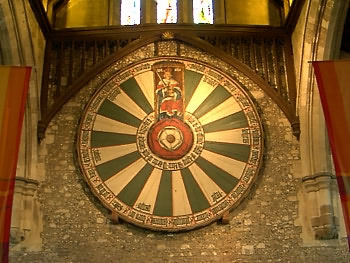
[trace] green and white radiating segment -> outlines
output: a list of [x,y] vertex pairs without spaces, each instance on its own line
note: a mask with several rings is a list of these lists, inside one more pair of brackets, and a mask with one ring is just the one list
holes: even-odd
[[147,163],[142,158],[138,159],[122,170],[115,174],[104,182],[115,195],[118,195],[123,189],[133,178],[133,177],[137,175],[145,165]]
[[154,209],[161,180],[162,176],[162,170],[158,169],[153,169],[150,174],[147,181],[145,183],[143,188],[139,194],[139,195],[134,205],[134,208],[137,209],[140,207],[140,203],[150,207],[148,212],[152,215]]
[[185,184],[182,178],[181,172],[179,171],[173,171],[172,174],[172,186],[173,206],[173,216],[179,216],[183,215],[192,214],[192,212],[187,193]]
[[137,151],[137,147],[135,142],[130,144],[118,145],[114,146],[110,146],[94,148],[94,151],[98,151],[99,158],[96,161],[96,157],[95,160],[96,165],[98,165],[112,160],[131,153]]
[[238,129],[234,129],[221,131],[215,132],[206,133],[205,136],[205,140],[207,141],[218,142],[227,143],[246,144],[250,144],[250,142],[248,139],[246,142],[244,141],[242,136],[243,130],[244,128],[240,128]]
[[[147,87],[145,82],[144,84],[140,86],[135,78],[131,78],[121,84],[120,85],[121,90],[125,92],[130,99],[139,106],[135,108],[141,108],[144,114],[146,115],[143,115],[142,119],[147,115],[153,112],[154,107],[154,103],[149,101],[152,98],[148,95],[150,91],[145,92],[145,90],[150,89],[152,89],[153,83],[151,84]],[[117,100],[117,104],[119,103],[123,104],[125,102],[121,102],[124,98],[118,95],[116,98]],[[149,75],[145,74],[144,74],[146,78]],[[138,113],[135,113],[135,117]]]
[[212,197],[215,193],[219,193],[223,196],[224,191],[201,169],[198,165],[194,163],[189,168],[194,178],[198,184],[202,192],[206,198],[210,205],[212,205],[216,203],[215,201]]
[[140,108],[123,90],[121,92],[116,98],[113,102],[114,103],[123,109],[136,117],[141,120],[145,118],[147,115],[147,113],[142,110],[144,109]]
[[144,72],[135,76],[135,79],[141,90],[144,95],[149,103],[149,104],[154,106],[154,91],[153,87],[154,79],[154,75],[153,71],[148,71]]
[[121,122],[119,121],[114,120],[110,118],[100,115],[97,114],[95,120],[93,128],[94,131],[99,131],[115,133],[119,133],[126,134],[135,135],[137,131],[137,128]]
[[142,120],[127,111],[115,103],[110,101],[111,100],[106,99],[101,105],[97,113],[98,115],[120,122],[129,126],[131,126],[137,129],[140,125]]
[[233,158],[229,157],[206,150],[203,150],[201,156],[209,162],[218,167],[219,167],[226,172],[237,179],[241,179],[240,178],[247,163],[239,161]]
[[91,147],[94,148],[104,147],[129,144],[134,143],[135,143],[136,137],[136,135],[125,134],[97,131],[92,131],[91,134]]
[[164,171],[154,167],[143,159],[138,151],[136,144],[136,136],[137,130],[144,118],[154,111],[154,72],[148,71],[137,75],[120,84],[120,94],[112,101],[106,99],[101,105],[97,113],[91,135],[91,147],[93,151],[97,151],[100,159],[95,161],[97,170],[101,178],[109,189],[121,202],[138,211],[161,217],[190,215],[206,210],[217,203],[234,189],[243,173],[249,158],[250,150],[249,141],[243,142],[243,130],[249,126],[246,117],[239,104],[228,90],[220,85],[211,85],[204,81],[202,74],[185,69],[185,101],[186,111],[194,115],[201,123],[205,133],[205,140],[204,149],[199,158],[188,167],[175,171]]
[[[148,101],[145,97],[137,83],[134,79],[130,79],[120,85],[121,91],[119,95],[114,98],[113,102],[121,108],[133,115],[141,120],[146,117],[148,113],[149,113],[153,110]],[[141,103],[147,103],[145,105]]]
[[[188,112],[193,113],[202,103],[209,95],[215,88],[215,87],[204,81],[204,77],[202,77],[192,96],[193,97],[187,98],[190,100],[189,101],[185,110]],[[187,88],[187,84],[186,81],[190,81],[188,77],[185,81],[185,88]]]
[[232,96],[230,97],[229,97],[223,102],[219,104],[216,104],[216,107],[215,107],[209,111],[199,118],[199,120],[203,126],[209,123],[223,118],[240,111],[242,110],[240,106]]

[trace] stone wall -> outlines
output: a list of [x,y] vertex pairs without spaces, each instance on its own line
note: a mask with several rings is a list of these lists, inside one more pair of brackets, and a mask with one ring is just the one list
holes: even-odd
[[[278,107],[263,92],[258,86],[235,69],[216,58],[191,47],[182,45],[180,50],[181,56],[195,58],[219,68],[228,73],[245,87],[254,99],[262,120],[265,136],[265,153],[262,167],[256,183],[246,198],[230,215],[229,225],[214,223],[206,227],[188,232],[176,233],[163,233],[144,230],[124,222],[114,225],[108,218],[108,212],[91,192],[80,171],[76,156],[76,138],[79,121],[86,104],[98,86],[114,72],[132,63],[153,56],[155,47],[151,44],[133,53],[112,65],[96,77],[62,108],[49,125],[45,138],[39,147],[39,161],[45,169],[46,179],[39,185],[38,196],[43,215],[42,250],[37,252],[21,251],[11,251],[11,262],[230,262],[349,262],[350,258],[345,242],[334,241],[333,246],[306,247],[302,245],[300,221],[298,217],[298,190],[301,185],[300,179],[295,176],[293,167],[299,163],[299,144],[293,135],[288,121]],[[165,46],[174,44],[171,42],[163,42]],[[170,49],[164,48],[165,52],[174,52]]]

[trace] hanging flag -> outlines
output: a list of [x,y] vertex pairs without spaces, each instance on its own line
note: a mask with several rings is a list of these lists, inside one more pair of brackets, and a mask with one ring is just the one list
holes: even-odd
[[1,244],[0,251],[0,263],[8,262],[9,242],[9,238],[11,219],[11,213],[15,180],[19,146],[27,93],[28,89],[31,70],[31,67],[20,67],[0,66],[0,240]]
[[350,248],[350,60],[340,60],[336,61],[326,61],[312,62],[316,76],[327,127],[329,140],[331,147],[338,185],[343,211],[349,246]]

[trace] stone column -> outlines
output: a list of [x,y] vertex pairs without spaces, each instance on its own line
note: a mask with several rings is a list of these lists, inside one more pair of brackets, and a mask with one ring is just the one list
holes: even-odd
[[121,23],[121,0],[109,0],[109,14],[108,25],[120,25]]
[[11,229],[11,240],[15,245],[12,249],[21,249],[40,250],[41,244],[40,232],[41,230],[41,214],[39,202],[36,198],[36,191],[41,180],[43,180],[44,172],[40,167],[38,160],[38,148],[37,133],[36,129],[39,115],[39,95],[41,84],[41,78],[44,52],[45,48],[45,40],[36,21],[35,17],[30,6],[29,1],[3,1],[1,6],[3,15],[2,27],[0,40],[2,49],[0,50],[7,56],[2,56],[4,64],[11,65],[20,65],[31,66],[32,70],[27,99],[21,138],[17,167],[13,206]]
[[[335,201],[334,195],[339,195],[334,190],[335,179],[325,122],[317,85],[312,66],[310,61],[333,59],[330,56],[331,52],[327,51],[327,47],[334,41],[334,36],[333,32],[338,30],[339,24],[343,24],[345,17],[336,23],[330,19],[339,20],[339,14],[334,12],[337,10],[342,10],[348,6],[349,1],[321,0],[306,0],[300,19],[292,36],[297,79],[299,79],[297,88],[298,92],[297,110],[299,114],[301,131],[300,142],[301,164],[301,172],[299,175],[302,180],[303,187],[301,191],[305,199],[301,200],[300,206],[304,208],[304,214],[300,215],[302,227],[306,229],[311,225],[311,232],[302,230],[311,234],[311,237],[304,236],[305,242],[329,239],[334,239],[338,237],[339,224],[337,209],[338,205]],[[339,9],[339,5],[344,6]]]
[[225,0],[215,0],[214,2],[213,0],[214,6],[214,24],[226,24],[226,17],[225,4]]
[[24,232],[22,224],[22,219],[24,215],[23,213],[24,209],[23,195],[25,182],[20,180],[17,180],[15,186],[14,195],[12,208],[11,229],[10,238],[11,238],[10,242],[13,244],[17,244],[24,240]]
[[152,24],[157,23],[157,4],[155,0],[141,0],[141,24]]
[[193,1],[191,0],[178,0],[177,13],[178,19],[178,23],[193,23]]
[[39,249],[41,245],[40,234],[42,226],[41,220],[38,216],[38,205],[36,199],[36,194],[39,183],[35,180],[33,180],[17,177],[16,180],[15,191],[12,210],[11,235],[11,243],[16,245],[13,249],[19,249],[26,248],[30,247],[31,250],[35,250]]
[[337,193],[333,193],[332,189],[334,189],[333,184],[335,183],[335,179],[333,175],[324,173],[321,173],[316,175],[308,177],[303,178],[303,185],[305,190],[307,203],[308,203],[307,207],[306,214],[311,220],[311,225],[314,235],[314,240],[325,240],[334,239],[338,237],[339,221],[334,212],[334,206],[337,207],[333,202],[332,196]]

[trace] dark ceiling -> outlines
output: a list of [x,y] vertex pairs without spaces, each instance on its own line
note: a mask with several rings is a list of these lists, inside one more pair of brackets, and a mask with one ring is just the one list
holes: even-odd
[[[37,16],[38,21],[42,28],[44,35],[52,30],[51,25],[49,25],[48,20],[46,14],[41,5],[41,0],[28,0],[34,9]],[[341,51],[345,52],[350,53],[350,7],[349,7],[345,21],[341,45]],[[295,7],[292,14],[288,17],[291,22],[286,24],[286,32],[290,34],[293,30],[295,26],[297,20],[301,11],[301,9],[306,0],[295,1]],[[67,4],[69,0],[56,0],[55,3],[54,9],[58,9],[62,7]],[[283,0],[273,0],[281,6],[283,5]]]

